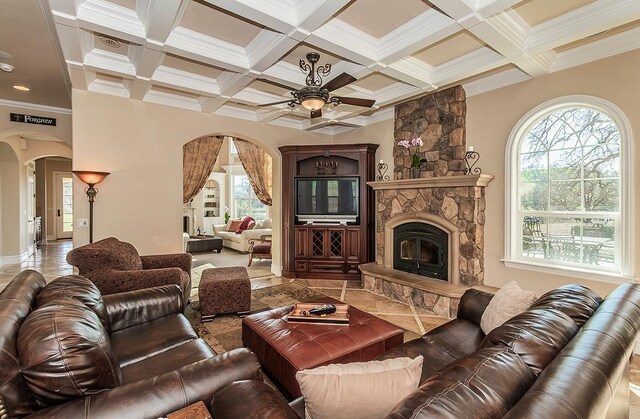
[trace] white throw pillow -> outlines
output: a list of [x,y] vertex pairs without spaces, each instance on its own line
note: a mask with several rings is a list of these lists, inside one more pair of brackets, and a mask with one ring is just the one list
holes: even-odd
[[522,290],[514,280],[500,288],[487,306],[482,316],[480,325],[482,330],[486,334],[516,315],[526,310],[532,305],[536,298],[533,292]]
[[262,228],[265,229],[271,229],[272,227],[272,219],[270,218],[265,218],[262,223]]
[[398,403],[418,388],[422,371],[423,357],[419,356],[414,359],[404,357],[381,361],[357,362],[346,364],[334,364],[297,372],[296,377],[300,385],[301,392],[305,399],[305,419],[333,419],[337,418],[362,419],[384,418]]

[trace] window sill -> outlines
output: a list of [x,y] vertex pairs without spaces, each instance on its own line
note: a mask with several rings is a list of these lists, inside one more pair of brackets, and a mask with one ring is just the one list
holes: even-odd
[[577,268],[563,266],[549,265],[526,261],[501,259],[505,266],[509,268],[521,269],[526,270],[556,275],[589,280],[617,284],[634,281],[634,277],[617,273],[600,272]]

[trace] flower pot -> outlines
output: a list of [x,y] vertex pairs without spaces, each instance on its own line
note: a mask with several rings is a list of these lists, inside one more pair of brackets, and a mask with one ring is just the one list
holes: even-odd
[[411,168],[412,178],[420,178],[420,171],[421,173],[420,167],[413,167]]

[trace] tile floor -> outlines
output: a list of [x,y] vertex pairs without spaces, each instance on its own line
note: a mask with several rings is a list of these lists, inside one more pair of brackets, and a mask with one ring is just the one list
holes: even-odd
[[[413,307],[403,303],[396,302],[360,289],[358,281],[300,280],[295,281],[309,287],[385,319],[414,333],[420,335],[448,320],[427,311]],[[23,263],[0,265],[0,291],[13,279],[16,274],[25,269],[33,269],[42,273],[47,281],[53,280],[59,276],[73,274],[73,267],[66,263],[66,253],[72,249],[72,243],[69,239],[62,241],[53,241],[39,247],[36,253]],[[630,418],[640,418],[640,357],[634,357],[631,365],[630,402]],[[290,282],[290,279],[278,277],[252,279],[252,285],[254,289]]]

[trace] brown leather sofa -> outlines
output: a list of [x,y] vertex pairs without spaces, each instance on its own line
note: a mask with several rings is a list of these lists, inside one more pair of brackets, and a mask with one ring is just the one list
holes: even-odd
[[181,291],[175,284],[102,296],[94,284],[81,276],[61,277],[47,284],[41,274],[35,271],[23,271],[0,294],[0,405],[4,405],[8,417],[53,418],[158,418],[198,401],[209,401],[215,392],[236,380],[249,380],[261,377],[259,361],[248,349],[239,349],[217,356],[197,334],[182,313],[183,303]]
[[[640,328],[640,284],[622,284],[603,301],[598,295],[582,285],[568,285],[549,292],[537,300],[530,309],[511,319],[485,336],[479,326],[482,315],[493,295],[477,290],[466,290],[460,303],[457,318],[415,340],[407,342],[383,354],[379,359],[424,355],[424,364],[420,387],[396,406],[386,418],[519,418],[627,418],[629,414],[629,364]],[[215,419],[238,418],[304,418],[304,400],[300,398],[288,405],[263,383],[256,381],[242,381],[231,384],[215,394],[210,406]]]
[[71,250],[67,255],[67,262],[79,269],[79,274],[93,281],[100,291],[104,295],[165,285],[176,284],[181,288],[185,307],[189,300],[191,289],[191,273],[192,257],[190,253],[169,254],[140,256],[134,246],[129,243],[120,241],[116,238],[110,237]]

